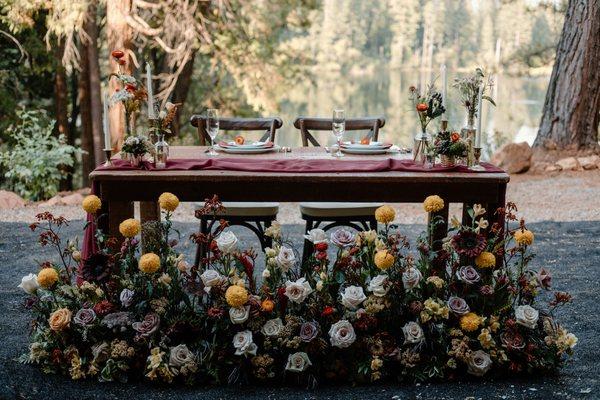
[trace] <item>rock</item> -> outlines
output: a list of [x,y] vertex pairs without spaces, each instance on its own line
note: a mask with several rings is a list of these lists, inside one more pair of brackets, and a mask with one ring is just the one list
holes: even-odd
[[61,202],[62,204],[70,206],[78,206],[82,204],[84,198],[82,194],[78,193],[73,193],[62,197]]
[[85,196],[89,195],[91,192],[91,188],[87,187],[85,188],[83,188],[76,191],[76,193],[79,193]]
[[531,160],[533,153],[532,149],[527,142],[523,142],[519,143],[508,143],[495,152],[491,159],[492,163],[502,168],[507,172],[512,174],[526,172],[531,166]]
[[581,167],[585,170],[590,170],[594,169],[599,168],[600,160],[600,156],[596,155],[589,155],[591,156],[577,158],[577,160]]
[[24,207],[26,203],[25,200],[15,193],[10,191],[0,190],[0,209],[8,209],[19,208]]
[[545,172],[558,172],[562,170],[562,169],[559,165],[553,164],[555,165],[549,165],[545,167]]
[[560,166],[563,171],[576,170],[580,169],[580,165],[579,163],[575,157],[569,157],[558,160],[556,163],[556,165]]

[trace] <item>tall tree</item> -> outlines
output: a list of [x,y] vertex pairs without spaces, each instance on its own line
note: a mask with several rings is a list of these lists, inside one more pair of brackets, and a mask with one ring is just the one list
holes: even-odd
[[97,21],[97,10],[96,5],[93,1],[89,6],[88,15],[84,28],[87,35],[87,39],[85,43],[85,47],[87,54],[87,74],[89,93],[89,99],[92,135],[92,141],[94,149],[94,155],[95,165],[99,165],[103,162],[102,117],[102,109],[101,78],[98,47],[98,37],[99,35]]
[[556,57],[544,105],[544,111],[539,131],[534,144],[536,147],[558,148],[598,148],[598,131],[600,120],[600,67],[600,0],[570,0],[569,2],[561,37],[558,44]]

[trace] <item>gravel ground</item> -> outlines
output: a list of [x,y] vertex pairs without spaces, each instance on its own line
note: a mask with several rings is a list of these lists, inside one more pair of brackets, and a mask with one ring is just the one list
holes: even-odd
[[[17,286],[22,276],[35,270],[35,261],[47,256],[35,243],[35,236],[21,223],[0,223],[0,265],[3,270],[3,278],[0,282],[0,336],[4,340],[0,350],[0,399],[72,399],[94,399],[145,398],[174,400],[198,398],[209,399],[239,398],[252,399],[356,399],[371,398],[396,399],[600,399],[600,385],[598,381],[600,342],[600,318],[598,314],[598,286],[600,282],[600,222],[542,222],[529,225],[536,234],[537,258],[533,261],[537,267],[543,266],[551,270],[554,276],[553,282],[556,289],[571,291],[576,302],[561,311],[561,321],[580,338],[574,357],[558,375],[496,381],[470,381],[419,385],[377,385],[357,387],[344,386],[334,387],[324,386],[312,391],[296,388],[239,388],[225,387],[175,388],[158,386],[147,383],[114,384],[89,381],[75,383],[63,377],[42,374],[36,367],[17,363],[16,358],[27,349],[28,316],[22,305],[23,295]],[[78,235],[83,227],[82,221],[76,221],[64,232],[68,238]],[[299,245],[302,226],[286,226],[286,230]],[[415,238],[422,226],[404,224],[402,228],[409,237]],[[196,224],[177,223],[184,239],[196,228]],[[191,257],[194,248],[183,240],[180,249]],[[237,231],[243,241],[250,240],[246,232]]]

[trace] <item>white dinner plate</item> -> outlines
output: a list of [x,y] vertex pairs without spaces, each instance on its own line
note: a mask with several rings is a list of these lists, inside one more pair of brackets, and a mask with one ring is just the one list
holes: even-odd
[[[375,155],[391,153],[397,153],[398,151],[397,147],[393,146],[389,148],[380,148],[382,147],[374,148],[346,148],[342,147],[341,149],[342,153],[352,154],[359,155]],[[337,151],[337,147],[335,145],[330,151]]]
[[241,148],[245,149],[254,148],[262,148],[269,142],[262,142],[258,141],[250,143],[246,143],[241,145],[234,142],[234,141],[225,142],[228,144],[228,148]]
[[258,154],[276,151],[280,151],[280,146],[276,145],[269,147],[231,147],[225,148],[215,145],[216,150],[231,154]]

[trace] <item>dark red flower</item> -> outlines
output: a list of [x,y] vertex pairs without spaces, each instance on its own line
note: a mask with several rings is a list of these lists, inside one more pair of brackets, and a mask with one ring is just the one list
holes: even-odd
[[327,259],[327,253],[325,252],[318,252],[315,256],[316,259],[320,261]]
[[464,255],[468,257],[476,257],[484,251],[487,243],[485,237],[470,230],[463,230],[458,233],[452,238],[451,243],[458,254]]
[[334,308],[330,306],[325,306],[321,314],[324,318],[325,317],[332,315],[335,311]]
[[117,60],[118,64],[122,66],[126,64],[126,60],[122,58]]
[[419,301],[411,301],[413,302],[409,303],[409,310],[412,314],[417,315],[422,311],[424,307],[422,303]]
[[55,364],[59,364],[62,362],[62,358],[63,354],[61,350],[57,348],[52,351],[51,356],[52,362]]
[[116,59],[122,59],[120,58],[124,57],[124,52],[121,50],[113,50],[111,53],[112,57],[114,57]]
[[218,307],[212,307],[207,310],[207,315],[211,318],[217,319],[222,317],[224,315],[224,311],[222,308]]
[[517,351],[522,350],[525,346],[525,340],[521,334],[516,330],[510,329],[501,334],[501,340],[503,345],[509,350],[513,351]]
[[484,296],[490,296],[494,294],[494,290],[492,286],[488,285],[484,285],[479,289],[480,293]]
[[328,248],[328,244],[325,242],[322,242],[315,244],[314,249],[319,252],[323,252],[327,250]]
[[102,300],[93,307],[94,312],[100,317],[104,316],[114,310],[114,306],[110,301],[106,300]]

